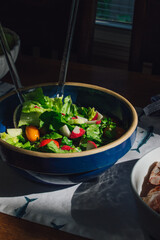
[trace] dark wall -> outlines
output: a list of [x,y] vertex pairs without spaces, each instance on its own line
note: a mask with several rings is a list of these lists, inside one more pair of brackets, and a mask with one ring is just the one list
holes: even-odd
[[[21,41],[21,51],[25,54],[32,54],[33,47],[39,47],[41,56],[47,57],[51,57],[53,52],[55,52],[59,60],[62,56],[66,35],[71,5],[71,0],[6,0],[1,4],[0,11],[0,20],[3,26],[7,27],[11,29],[17,33],[20,37]],[[96,0],[80,0],[80,1],[74,35],[72,48],[72,52],[78,53],[80,55],[87,55],[83,57],[85,57],[90,54],[91,43],[93,38],[94,27],[94,23],[96,12]]]
[[3,26],[10,28],[16,32],[20,37],[22,44],[22,50],[25,53],[30,53],[32,46],[39,46],[41,49],[43,55],[50,56],[50,51],[52,47],[56,50],[61,54],[62,48],[65,38],[71,1],[69,0],[65,1],[61,0],[45,0],[41,1],[31,0],[5,0],[0,9],[1,23],[2,21]]

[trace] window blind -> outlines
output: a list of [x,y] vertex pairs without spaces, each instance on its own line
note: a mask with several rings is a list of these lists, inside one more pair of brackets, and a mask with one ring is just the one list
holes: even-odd
[[133,17],[134,9],[134,0],[98,0],[97,5],[96,19],[96,23],[103,24],[101,25],[110,24],[115,24],[113,25],[120,24],[132,26]]

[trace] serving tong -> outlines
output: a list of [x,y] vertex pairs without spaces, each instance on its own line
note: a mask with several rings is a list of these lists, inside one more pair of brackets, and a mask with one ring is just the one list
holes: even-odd
[[6,39],[5,34],[2,27],[2,25],[0,22],[0,43],[5,56],[6,61],[8,65],[12,80],[15,87],[16,92],[18,96],[20,103],[22,104],[24,100],[23,101],[23,97],[20,91],[18,90],[22,88],[22,85],[17,71],[16,68],[14,61],[12,57],[10,49],[8,43]]
[[[75,25],[76,22],[79,0],[72,0],[71,11],[68,26],[66,39],[64,49],[60,70],[59,79],[56,93],[54,97],[62,97],[64,94],[64,88],[66,80],[67,73],[69,60],[70,56],[72,42]],[[13,59],[3,30],[1,23],[0,24],[0,43],[5,56],[6,61],[8,65],[10,73],[17,95],[19,99],[20,103],[15,110],[13,118],[14,126],[17,127],[17,119],[18,119],[17,115],[19,115],[24,100],[23,96],[21,92],[22,86],[21,81],[19,76]]]
[[[57,91],[55,95],[57,97],[63,96],[64,94],[64,87],[66,80],[67,73],[69,60],[74,30],[76,21],[78,8],[79,4],[79,0],[72,0],[71,11],[68,26],[66,39],[64,49],[61,65],[60,70],[58,85],[57,87]],[[22,85],[13,59],[4,33],[1,23],[0,24],[0,42],[8,65],[12,80],[20,102],[22,104],[24,100],[20,90],[22,87]]]
[[79,2],[79,0],[73,0],[72,3],[70,17],[68,25],[67,35],[66,38],[62,60],[60,70],[58,86],[56,96],[59,97],[63,96],[64,94],[64,88],[66,80],[67,73],[69,60],[70,56],[71,47],[72,43],[73,35],[76,21],[78,8]]

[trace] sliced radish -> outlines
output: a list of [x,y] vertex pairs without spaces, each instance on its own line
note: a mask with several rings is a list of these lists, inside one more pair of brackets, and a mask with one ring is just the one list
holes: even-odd
[[81,124],[85,123],[83,119],[79,119],[77,118],[73,119],[73,118],[69,120],[68,123],[72,125],[73,124],[77,125],[75,124]]
[[80,137],[85,134],[85,130],[77,126],[76,126],[71,133],[70,138],[72,139]]
[[90,124],[96,124],[97,122],[97,120],[90,120],[92,121],[88,121],[85,123]]
[[87,120],[89,119],[79,116],[75,116],[79,119],[81,119],[85,122],[89,121]]
[[95,120],[97,120],[98,116],[98,112],[97,111],[95,115],[92,120],[92,121]]
[[103,115],[102,114],[98,112],[98,115],[97,120],[101,120],[103,117]]
[[60,129],[59,129],[62,135],[67,136],[65,137],[69,137],[71,134],[71,133],[67,125],[62,126]]
[[77,119],[77,115],[76,117],[72,117],[71,119]]
[[67,150],[68,151],[72,149],[74,149],[68,145],[64,145],[60,148],[63,150]]
[[100,124],[101,122],[101,120],[97,120],[96,123],[96,124]]
[[101,122],[97,123],[97,121],[100,121],[103,117],[103,115],[98,112],[96,112],[96,114],[94,118],[90,121],[86,121],[87,124],[95,124],[93,123],[98,124]]
[[33,107],[35,108],[39,108],[40,110],[40,107],[36,105],[36,106]]
[[87,143],[86,151],[87,150],[89,150],[97,148],[97,146],[94,142],[89,140]]

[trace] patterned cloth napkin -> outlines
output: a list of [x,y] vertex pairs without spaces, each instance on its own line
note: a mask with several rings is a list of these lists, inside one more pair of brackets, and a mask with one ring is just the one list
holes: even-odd
[[[137,136],[132,149],[113,166],[97,178],[91,181],[64,187],[64,186],[40,184],[29,180],[21,176],[13,169],[0,159],[0,212],[4,213],[48,226],[52,228],[97,240],[104,240],[108,239],[113,240],[145,240],[144,235],[138,221],[137,212],[130,184],[130,174],[135,162],[145,154],[159,146],[160,138],[160,129],[158,125],[160,117],[156,115],[146,115],[143,109],[136,108],[140,117],[137,132]],[[9,90],[4,86],[4,92]]]

